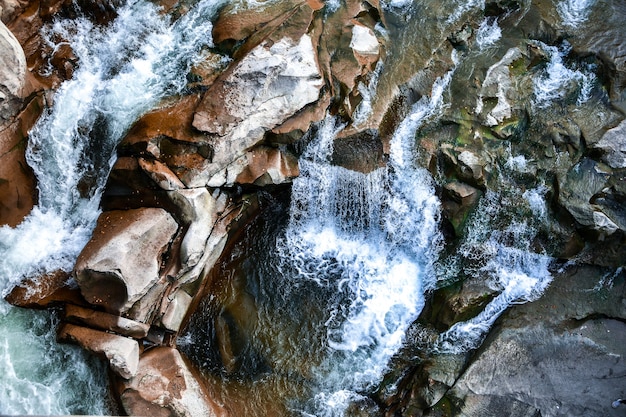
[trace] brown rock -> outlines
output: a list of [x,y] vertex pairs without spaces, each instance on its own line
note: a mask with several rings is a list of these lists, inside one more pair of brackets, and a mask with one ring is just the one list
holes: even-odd
[[0,128],[0,225],[6,224],[13,227],[20,223],[25,215],[29,213],[36,201],[37,192],[34,174],[25,159],[25,153],[28,130],[32,127],[41,113],[43,101],[42,96],[35,96],[27,105],[24,110],[19,113],[4,128]]
[[157,347],[147,351],[140,357],[137,375],[128,381],[122,381],[119,387],[120,398],[123,407],[128,415],[173,416],[203,416],[207,417],[224,415],[225,411],[220,408],[216,402],[212,401],[209,395],[196,379],[181,355],[175,348]]
[[86,303],[75,284],[73,286],[69,273],[59,270],[58,271],[35,278],[28,278],[13,288],[12,291],[4,298],[10,303],[16,306],[28,308],[47,308],[53,305],[63,303],[68,303],[81,304]]
[[111,313],[119,314],[127,311],[153,287],[160,278],[161,257],[167,249],[177,230],[177,224],[170,214],[159,208],[145,208],[133,210],[105,212],[101,214],[91,239],[78,257],[75,268],[76,279],[86,300],[92,304],[101,306]]
[[370,129],[343,137],[341,136],[335,140],[333,146],[332,163],[352,170],[367,173],[384,166],[383,147],[378,131]]
[[107,359],[112,370],[123,378],[128,379],[132,377],[137,373],[139,361],[139,345],[135,340],[105,332],[65,323],[61,326],[58,333],[58,340],[64,342],[75,343],[87,350],[99,356],[102,356]]
[[75,305],[67,304],[65,310],[65,319],[66,321],[102,330],[114,332],[125,336],[140,339],[147,336],[150,328],[147,324],[138,322],[122,317],[81,307]]

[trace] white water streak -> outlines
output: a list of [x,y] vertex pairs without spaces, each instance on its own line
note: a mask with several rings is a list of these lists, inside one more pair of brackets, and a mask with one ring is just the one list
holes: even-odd
[[536,45],[549,54],[550,60],[545,69],[533,78],[533,90],[535,98],[534,103],[539,109],[551,106],[553,102],[564,99],[568,94],[577,93],[577,104],[581,105],[590,99],[592,89],[596,80],[596,75],[589,69],[583,70],[567,68],[563,60],[570,50],[569,44],[565,43],[561,50],[555,46],[549,46],[539,41],[535,41]]
[[597,0],[562,0],[557,5],[557,11],[562,20],[563,25],[570,28],[576,28],[588,20],[589,16]]
[[[211,45],[211,18],[222,2],[209,0],[201,2],[173,25],[152,3],[139,0],[130,2],[118,10],[118,16],[108,28],[96,27],[86,18],[56,21],[42,33],[55,48],[51,38],[67,39],[80,62],[72,80],[66,82],[55,92],[53,108],[46,110],[30,133],[27,160],[38,179],[39,203],[17,228],[0,227],[0,294],[4,295],[23,278],[59,269],[71,271],[76,257],[89,239],[99,213],[99,200],[114,158],[115,147],[128,128],[140,115],[153,107],[165,96],[178,93],[185,87],[188,71],[203,46]],[[77,348],[56,345],[53,326],[37,329],[32,321],[33,313],[15,326],[9,324],[10,317],[15,315],[16,309],[5,305],[0,320],[0,360],[5,372],[0,386],[1,414],[101,414],[107,412],[102,405],[105,388],[105,376],[85,364],[84,353]],[[33,350],[30,367],[18,368],[23,353],[31,352],[20,349],[26,341]],[[36,331],[47,344],[43,346],[36,344],[28,335]],[[95,384],[98,393],[92,398],[81,391]],[[69,397],[61,399],[60,391],[65,392]]]

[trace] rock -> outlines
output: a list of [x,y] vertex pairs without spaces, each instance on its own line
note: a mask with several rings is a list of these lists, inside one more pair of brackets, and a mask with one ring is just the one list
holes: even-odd
[[374,63],[380,58],[380,45],[378,40],[372,29],[369,28],[361,24],[355,24],[352,28],[352,37],[349,46],[353,50],[355,57],[361,66],[365,66],[371,68]]
[[21,106],[19,99],[22,98],[27,68],[26,67],[26,58],[22,49],[18,41],[5,25],[0,20],[0,126],[4,124],[20,110]]
[[0,225],[8,224],[13,227],[20,223],[24,216],[30,211],[36,200],[35,178],[25,159],[26,140],[29,130],[34,124],[42,109],[42,97],[37,95],[24,102],[23,97],[27,92],[25,88],[27,71],[24,52],[11,32],[0,21]]
[[85,303],[79,290],[73,282],[69,274],[64,271],[59,270],[36,278],[28,278],[13,288],[5,298],[8,302],[16,306],[35,309],[46,308],[62,303],[71,303],[78,304]]
[[121,335],[138,339],[145,338],[148,334],[150,326],[144,323],[137,322],[126,318],[73,305],[67,304],[65,310],[65,314],[64,319],[69,322],[103,330],[117,333]]
[[617,126],[607,131],[597,143],[593,145],[594,148],[599,149],[603,152],[602,160],[610,166],[611,168],[618,169],[626,168],[626,119]]
[[623,320],[626,315],[626,304],[624,300],[624,275],[588,266],[577,266],[569,269],[557,276],[541,298],[535,302],[514,307],[502,316],[499,323],[472,362],[447,395],[460,409],[447,415],[499,415],[586,416],[595,415],[618,416],[619,412],[610,408],[611,401],[623,396],[623,387],[626,382],[626,325]]
[[[508,50],[502,59],[493,65],[488,69],[479,94],[476,107],[476,114],[481,115],[484,121],[487,126],[495,126],[512,117],[512,106],[518,97],[515,87],[510,68],[513,62],[523,58],[522,51],[516,47]],[[485,98],[497,100],[495,106],[485,109]]]
[[610,230],[615,231],[614,222],[607,217],[606,214],[600,212],[598,207],[591,203],[593,197],[607,187],[607,182],[611,174],[610,169],[590,159],[585,158],[569,170],[564,178],[560,182],[560,187],[559,202],[574,218],[582,227],[610,234]]
[[135,340],[105,332],[65,323],[61,326],[58,333],[58,339],[63,342],[77,343],[85,349],[97,355],[105,357],[109,362],[111,369],[117,374],[125,379],[131,378],[137,373],[139,362],[139,345]]
[[230,187],[236,184],[252,184],[260,186],[281,184],[289,182],[299,175],[298,161],[292,154],[284,149],[264,146],[257,146],[233,162],[224,170],[219,172],[208,181],[207,185],[211,187],[223,186]]
[[183,221],[189,225],[181,243],[180,255],[180,259],[183,269],[186,270],[196,266],[204,253],[206,249],[206,243],[217,220],[219,206],[216,200],[209,192],[206,188],[197,188],[195,189],[183,189],[169,193],[170,199],[178,206],[181,211],[181,217]]
[[382,142],[377,130],[369,129],[346,136],[340,136],[333,142],[333,151],[331,159],[331,163],[351,170],[368,173],[384,166],[385,162]]
[[159,208],[145,208],[133,210],[105,212],[101,214],[91,239],[78,257],[74,271],[77,281],[86,300],[92,304],[103,307],[110,313],[119,314],[126,312],[156,284],[160,277],[161,257],[176,233],[178,225],[169,213]]
[[276,127],[306,105],[317,100],[322,83],[321,75],[316,62],[316,55],[310,36],[304,35],[297,41],[285,37],[272,44],[264,43],[253,49],[222,79],[217,81],[207,93],[195,113],[193,125],[196,129],[215,135],[215,141],[213,145],[214,157],[210,164],[205,165],[203,172],[185,182],[188,187],[194,187],[206,184],[216,173],[241,156],[250,148],[262,139],[266,131]]
[[143,158],[139,158],[138,161],[139,165],[148,176],[161,188],[167,191],[170,191],[184,188],[184,185],[172,171],[167,166],[167,165],[157,160],[147,160]]
[[459,171],[459,177],[463,180],[478,186],[483,186],[485,183],[485,174],[484,169],[486,164],[482,159],[472,152],[468,151],[463,151],[457,156]]
[[167,329],[174,332],[178,332],[185,317],[191,305],[193,298],[183,290],[177,290],[174,295],[167,296],[168,303],[160,323]]
[[197,381],[181,355],[176,349],[165,347],[156,347],[145,352],[139,359],[139,370],[136,376],[128,381],[122,381],[119,385],[119,394],[122,406],[128,415],[173,416],[203,416],[207,417],[224,415],[225,411],[220,408]]

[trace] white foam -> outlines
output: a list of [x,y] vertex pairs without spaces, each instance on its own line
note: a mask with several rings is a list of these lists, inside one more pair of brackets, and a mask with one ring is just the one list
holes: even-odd
[[549,54],[550,60],[545,69],[541,71],[533,79],[533,90],[535,98],[534,103],[538,108],[545,108],[549,106],[554,102],[562,99],[574,92],[578,91],[577,105],[582,104],[589,100],[596,78],[595,74],[588,68],[582,70],[569,68],[564,64],[563,59],[569,52],[570,47],[566,42],[561,49],[554,46],[548,46],[539,41],[535,41],[538,46]]
[[486,17],[481,23],[477,31],[476,36],[476,43],[480,49],[485,49],[497,44],[497,42],[502,38],[502,32],[495,17]]
[[434,84],[430,97],[423,97],[414,107],[393,136],[389,167],[362,174],[329,164],[334,139],[342,127],[328,117],[320,127],[317,137],[310,143],[300,160],[301,175],[293,182],[290,220],[284,239],[280,240],[278,250],[283,260],[298,271],[298,279],[308,279],[332,288],[346,297],[330,311],[326,325],[328,354],[317,370],[319,391],[312,402],[315,415],[341,416],[348,405],[360,397],[357,393],[370,388],[380,381],[390,358],[400,347],[409,324],[416,319],[424,305],[424,293],[436,283],[433,265],[438,257],[442,239],[439,229],[440,204],[435,195],[433,180],[427,171],[415,166],[415,133],[420,127],[443,109],[444,93],[452,76],[450,72]]
[[562,0],[557,5],[557,11],[562,20],[563,25],[571,28],[575,28],[587,21],[594,5],[596,4],[596,0]]
[[505,196],[492,191],[488,191],[476,210],[476,213],[470,221],[466,238],[458,253],[473,266],[465,268],[466,273],[489,284],[492,290],[497,294],[478,315],[467,321],[454,324],[450,329],[441,334],[434,348],[435,351],[449,353],[461,353],[478,347],[497,318],[512,304],[528,302],[537,299],[552,281],[552,276],[549,270],[552,258],[546,255],[530,251],[528,245],[536,233],[536,226],[527,221],[508,218],[512,214],[501,211],[501,207],[505,206],[512,210],[515,206],[529,204],[539,210],[540,187],[529,200],[514,200],[516,196]]

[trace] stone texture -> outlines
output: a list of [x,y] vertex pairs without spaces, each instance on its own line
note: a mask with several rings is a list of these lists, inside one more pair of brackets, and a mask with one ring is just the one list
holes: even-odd
[[22,98],[22,91],[24,87],[27,68],[26,67],[26,58],[20,45],[15,37],[0,20],[0,125],[6,123],[10,117],[17,113],[21,106],[18,99]]
[[80,304],[85,302],[79,290],[67,272],[59,270],[54,272],[33,278],[27,278],[13,288],[5,298],[10,303],[18,307],[41,309],[64,303],[69,303]]
[[145,338],[149,332],[150,326],[144,323],[137,322],[126,318],[77,306],[71,304],[67,304],[65,310],[65,315],[64,317],[66,321],[103,330],[117,333],[121,335],[138,339]]
[[209,187],[216,186],[222,186],[231,187],[236,184],[252,184],[260,186],[281,184],[289,182],[299,174],[298,162],[294,155],[283,149],[264,146],[257,146],[233,162],[224,170],[219,172],[210,179],[207,184]]
[[99,356],[103,356],[107,359],[112,370],[124,379],[128,379],[132,377],[137,373],[139,361],[139,345],[135,340],[102,331],[95,330],[66,323],[61,326],[58,333],[59,341],[76,343],[85,349]]
[[169,194],[170,199],[178,206],[181,211],[181,218],[188,226],[182,241],[180,251],[180,259],[183,269],[189,269],[197,265],[205,250],[206,243],[218,217],[217,211],[219,207],[216,200],[206,188],[199,188],[195,189],[187,189],[175,191]]
[[558,275],[540,299],[532,303],[514,307],[504,315],[475,358],[458,380],[448,395],[459,410],[448,415],[461,416],[503,415],[580,416],[602,415],[607,416],[619,416],[624,411],[610,408],[613,400],[623,397],[626,378],[626,326],[623,321],[626,314],[624,274],[587,266],[578,266],[567,269]]
[[214,157],[201,174],[186,181],[186,186],[193,187],[203,185],[219,171],[241,156],[250,148],[264,138],[265,132],[277,126],[306,105],[317,100],[322,83],[311,39],[308,35],[303,35],[298,41],[285,37],[272,44],[262,44],[255,48],[240,61],[224,79],[217,81],[207,94],[195,113],[193,127],[216,136],[213,146]]
[[170,214],[159,208],[144,208],[133,210],[104,212],[100,217],[91,239],[78,257],[75,268],[76,279],[86,300],[92,304],[104,307],[108,312],[120,314],[127,311],[150,290],[160,278],[161,256],[168,246],[178,228],[177,224]]
[[119,392],[122,404],[127,415],[174,416],[220,416],[225,414],[196,380],[180,353],[175,348],[158,347],[146,351],[139,359],[139,371],[136,376],[128,381],[122,381],[119,385]]
[[618,169],[626,168],[626,120],[623,121],[617,126],[607,131],[602,137],[594,146],[596,148],[602,150],[604,154],[602,158],[611,168]]
[[522,51],[518,48],[510,48],[502,59],[493,65],[488,69],[479,94],[476,110],[477,114],[481,114],[484,110],[485,102],[485,98],[496,99],[496,105],[486,111],[483,116],[485,124],[489,126],[496,126],[512,116],[512,105],[516,101],[517,95],[515,88],[515,82],[512,76],[510,68],[512,63],[517,60],[523,58]]

